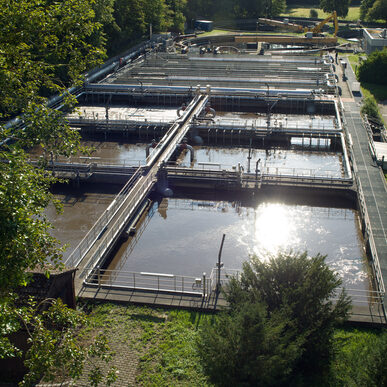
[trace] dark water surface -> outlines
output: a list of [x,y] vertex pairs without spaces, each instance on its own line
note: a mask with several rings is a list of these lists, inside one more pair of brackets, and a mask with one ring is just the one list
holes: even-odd
[[70,185],[57,185],[53,190],[55,197],[63,204],[63,213],[57,214],[53,204],[46,209],[46,215],[54,227],[50,233],[64,244],[69,244],[63,256],[64,260],[68,257],[98,219],[103,212],[109,205],[121,188],[121,186],[108,184],[94,184],[76,188]]
[[242,264],[252,253],[263,259],[267,259],[268,254],[275,254],[280,251],[307,251],[311,255],[319,253],[328,255],[327,262],[344,280],[345,286],[349,288],[368,289],[368,280],[363,243],[358,228],[358,217],[356,212],[349,208],[331,208],[322,206],[297,204],[265,199],[252,206],[246,206],[237,201],[226,201],[200,200],[184,198],[164,198],[158,205],[157,201],[138,227],[137,235],[120,245],[108,269],[119,269],[127,271],[165,273],[193,276],[201,276],[203,272],[210,273],[216,262],[222,235],[226,234],[222,257],[225,267],[231,269],[241,269]]

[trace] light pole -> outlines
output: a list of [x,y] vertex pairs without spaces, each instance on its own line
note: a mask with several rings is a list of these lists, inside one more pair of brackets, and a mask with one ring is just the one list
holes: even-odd
[[223,234],[221,243],[218,256],[218,261],[216,265],[217,269],[217,280],[216,289],[216,293],[219,294],[220,290],[221,282],[220,278],[221,269],[224,265],[222,261],[221,263],[221,256],[224,242],[225,238],[225,234]]

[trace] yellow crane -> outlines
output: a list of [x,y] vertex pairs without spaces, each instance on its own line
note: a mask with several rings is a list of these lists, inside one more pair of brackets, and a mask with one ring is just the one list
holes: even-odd
[[333,20],[334,26],[334,37],[336,37],[338,30],[338,22],[337,15],[336,11],[333,11],[333,13],[314,27],[309,28],[305,28],[304,32],[313,32],[313,35],[318,35],[321,31],[322,27],[328,22],[332,20]]

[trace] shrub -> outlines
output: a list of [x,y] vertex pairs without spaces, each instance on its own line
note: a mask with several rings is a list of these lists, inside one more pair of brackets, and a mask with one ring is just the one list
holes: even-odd
[[[350,306],[350,300],[344,292],[335,293],[342,280],[326,265],[324,256],[318,255],[310,258],[304,254],[281,254],[265,263],[253,258],[244,265],[240,279],[231,278],[223,292],[230,308],[214,318],[213,324],[208,323],[203,325],[198,345],[203,367],[212,382],[221,386],[280,386],[295,382],[298,386],[308,380],[307,385],[317,385],[311,380],[329,370],[334,354],[334,328],[348,317]],[[336,302],[331,301],[336,295]]]
[[375,98],[371,95],[364,98],[362,107],[361,108],[361,113],[366,115],[370,117],[379,118],[379,115],[378,106]]
[[318,13],[317,10],[313,9],[310,9],[310,13],[309,17],[312,18],[316,18],[318,17]]

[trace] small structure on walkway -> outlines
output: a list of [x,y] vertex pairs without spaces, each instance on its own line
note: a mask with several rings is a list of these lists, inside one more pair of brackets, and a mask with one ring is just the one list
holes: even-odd
[[387,143],[383,142],[379,142],[375,141],[374,144],[376,152],[376,157],[378,164],[382,166],[383,170],[386,171],[387,169]]

